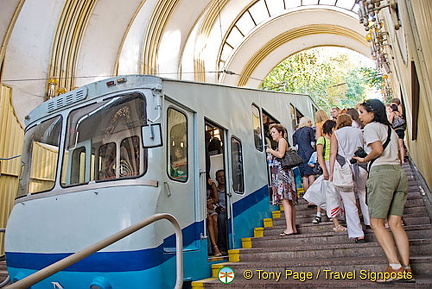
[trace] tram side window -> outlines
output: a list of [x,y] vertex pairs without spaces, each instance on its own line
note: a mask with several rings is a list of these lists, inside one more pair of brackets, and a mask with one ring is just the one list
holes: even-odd
[[123,139],[120,145],[120,166],[119,171],[120,177],[124,177],[135,176],[139,175],[140,167],[140,141],[138,136],[134,136]]
[[76,183],[81,183],[85,182],[85,172],[86,156],[86,152],[85,147],[81,147],[74,150],[73,151],[72,156],[71,177],[71,182]]
[[242,145],[240,140],[234,137],[231,138],[231,143],[232,175],[233,189],[235,193],[242,194],[244,191],[244,179],[243,158]]
[[18,195],[19,196],[47,191],[53,188],[55,183],[56,170],[59,154],[59,148],[62,123],[62,117],[58,116],[41,123],[38,125],[31,128],[26,132],[25,139],[24,148],[22,156],[23,169],[19,184]]
[[292,105],[294,104],[290,104],[290,111],[292,123],[292,128],[294,132],[297,128],[298,124],[300,120],[304,115],[296,108]]
[[262,151],[263,151],[263,145],[262,126],[260,112],[259,108],[255,105],[253,103],[252,108],[252,113],[253,129],[253,133],[255,146],[257,150]]
[[291,120],[292,130],[295,131],[297,127],[297,124],[296,111],[295,107],[291,104],[290,105],[290,110]]
[[145,98],[142,94],[136,93],[122,94],[75,109],[69,113],[65,143],[64,161],[61,181],[63,186],[86,184],[92,181],[112,180],[143,175],[146,167],[145,159],[146,151],[142,149],[140,138],[141,128],[146,122]]
[[111,179],[116,177],[116,144],[113,142],[102,145],[102,146],[99,147],[98,160],[98,179],[100,180]]
[[168,131],[167,135],[168,139],[168,174],[170,178],[182,182],[186,182],[188,177],[188,156],[187,152],[188,148],[187,135],[187,119],[186,115],[179,111],[170,107],[168,110],[168,116],[167,125]]

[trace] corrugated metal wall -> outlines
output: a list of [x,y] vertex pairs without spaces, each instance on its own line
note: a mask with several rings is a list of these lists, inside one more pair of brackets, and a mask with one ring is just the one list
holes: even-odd
[[41,143],[35,142],[33,145],[32,158],[32,162],[30,180],[29,192],[34,193],[43,191],[51,189],[54,185],[56,168],[57,164],[58,156],[58,148],[47,146]]
[[[0,158],[9,158],[14,156],[21,155],[24,137],[24,131],[15,114],[15,112],[11,102],[12,88],[2,85],[0,92]],[[6,226],[7,220],[12,209],[18,186],[18,179],[21,166],[21,157],[8,160],[0,160],[0,228],[5,228]],[[4,247],[3,243],[4,237],[4,233],[0,237],[0,255],[4,255]]]

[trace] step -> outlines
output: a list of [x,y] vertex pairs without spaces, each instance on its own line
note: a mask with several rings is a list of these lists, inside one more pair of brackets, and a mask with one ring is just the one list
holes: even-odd
[[1,259],[0,260],[0,283],[2,283],[8,276],[8,274],[5,261],[4,262],[4,258],[3,258]]
[[[234,282],[230,284],[229,288],[305,288],[328,288],[332,287],[337,288],[390,288],[423,288],[431,288],[432,280],[428,275],[423,276],[415,272],[430,272],[432,269],[432,256],[427,257],[421,256],[412,256],[410,262],[416,276],[417,283],[380,284],[370,281],[376,276],[377,272],[381,272],[387,265],[384,257],[370,257],[366,258],[357,256],[350,258],[312,259],[304,259],[300,262],[297,260],[285,260],[281,262],[231,262],[215,264],[214,263],[212,273],[215,278],[221,268],[226,266],[231,268],[236,273],[236,278]],[[217,279],[208,279],[205,283],[205,288],[221,288],[212,286],[217,286],[219,282],[212,282]],[[351,280],[343,280],[344,276],[349,277],[350,275]],[[279,274],[280,279],[275,281]],[[248,276],[247,280],[244,276]]]
[[[327,244],[303,244],[302,246],[292,245],[291,240],[288,240],[279,247],[254,248],[244,249],[238,249],[240,256],[240,261],[244,262],[269,261],[279,262],[288,259],[297,259],[299,260],[311,258],[334,258],[345,257],[347,258],[359,256],[384,256],[384,253],[378,243],[374,242],[361,243],[357,244],[353,242],[347,243],[338,243],[329,245]],[[415,239],[410,241],[410,253],[413,255],[423,255],[427,256],[432,255],[432,240],[428,239]],[[291,237],[287,237],[287,239],[292,239],[296,236]]]
[[[430,279],[426,276],[416,276],[416,283],[406,283],[394,282],[390,284],[382,284],[371,281],[372,273],[369,273],[369,280],[367,274],[361,275],[357,271],[355,276],[352,275],[347,277],[356,279],[350,280],[342,280],[341,277],[337,278],[334,274],[339,272],[331,271],[333,275],[332,277],[327,270],[327,280],[323,277],[316,279],[314,274],[307,276],[308,271],[295,272],[298,273],[294,281],[291,276],[286,277],[285,270],[278,272],[260,272],[261,277],[257,271],[251,279],[245,279],[241,271],[238,275],[236,272],[236,277],[233,282],[227,285],[214,278],[207,279],[199,282],[192,282],[192,288],[228,288],[232,289],[239,288],[282,288],[286,289],[295,288],[358,288],[366,289],[373,288],[390,288],[394,289],[409,288],[431,288],[432,284]],[[280,273],[281,275],[279,280],[269,279],[270,275],[267,273]],[[325,275],[325,273],[320,273],[320,275]]]
[[[416,278],[416,283],[401,283],[381,284],[368,280],[386,268],[388,264],[382,249],[379,245],[372,230],[364,228],[366,243],[356,243],[348,238],[347,232],[332,232],[333,224],[323,212],[322,222],[317,225],[312,223],[316,213],[316,208],[309,208],[306,200],[300,198],[296,208],[296,221],[299,234],[282,237],[278,235],[285,229],[285,222],[283,208],[278,212],[273,213],[273,218],[263,220],[263,228],[257,228],[255,232],[257,237],[242,238],[244,248],[230,251],[229,262],[212,264],[212,278],[191,283],[193,288],[349,288],[432,288],[432,228],[431,220],[421,192],[422,184],[412,170],[410,164],[404,164],[403,168],[407,171],[409,189],[408,196],[403,215],[404,227],[410,241],[410,262]],[[224,265],[233,269],[236,275],[235,280],[228,285],[222,283],[216,278],[219,271]],[[345,225],[344,221],[340,223]]]
[[[408,193],[408,196],[407,201],[405,205],[405,208],[416,207],[424,207],[423,197],[421,196],[420,192],[412,193]],[[307,202],[303,199],[301,198],[296,206],[296,212],[300,214],[302,214],[302,212],[316,212],[316,208],[309,208]],[[281,212],[283,212],[283,207],[281,207]]]
[[[323,269],[333,269],[337,268],[341,272],[348,272],[354,269],[359,270],[363,270],[379,271],[385,269],[387,265],[386,259],[381,256],[373,256],[366,258],[362,256],[357,256],[350,258],[339,257],[337,258],[320,258],[322,259],[313,258],[303,259],[300,264],[298,260],[287,259],[280,262],[265,261],[261,262],[256,261],[252,262],[228,262],[215,264],[211,267],[218,270],[224,266],[228,266],[235,270],[245,270],[253,268],[265,269],[269,271],[276,271],[277,269],[281,272],[290,269],[294,271],[304,271],[304,268],[308,268],[308,270],[315,273]],[[414,272],[425,272],[426,274],[432,270],[432,256],[411,256],[410,261]]]
[[[309,222],[307,223],[297,225],[297,230],[300,234],[298,235],[307,234],[313,234],[326,233],[330,232],[333,233],[333,222],[322,222],[317,225]],[[424,230],[425,236],[430,236],[432,233],[432,226],[430,223],[412,224],[412,223],[408,225],[404,226],[404,228],[410,238],[415,236],[410,234],[417,234],[410,231],[420,230]],[[278,236],[285,228],[285,223],[273,223],[273,227],[266,227],[263,232],[264,236]],[[370,232],[374,232],[370,229],[366,229],[363,227],[364,233]],[[343,224],[342,220],[340,224]],[[345,235],[346,233],[341,232]]]
[[[427,211],[423,208],[414,207],[409,210],[409,213],[405,213],[403,216],[404,223],[407,225],[427,224],[431,224],[431,221],[429,217],[425,212]],[[316,211],[311,212],[296,214],[296,224],[305,224],[310,223],[314,220],[316,215]],[[273,226],[281,225],[285,225],[285,219],[283,213],[282,213],[280,218],[273,218],[272,220]],[[322,222],[330,222],[329,218],[322,211]],[[360,221],[362,218],[360,215]]]
[[422,277],[416,277],[416,283],[403,283],[395,282],[391,284],[382,284],[366,280],[361,280],[359,276],[356,280],[334,280],[314,279],[305,281],[293,280],[283,278],[277,282],[272,280],[245,280],[241,274],[239,278],[236,274],[236,279],[231,283],[227,285],[222,283],[215,278],[206,279],[206,280],[198,282],[192,282],[192,288],[228,288],[232,289],[241,288],[270,288],[275,289],[282,288],[286,289],[309,288],[359,288],[363,289],[376,288],[431,288],[432,284],[430,278],[421,276]]
[[[286,260],[282,262],[231,262],[214,264],[212,272],[214,278],[205,280],[205,288],[223,288],[218,284],[222,284],[215,278],[221,268],[226,266],[231,268],[235,272],[236,276],[234,282],[229,284],[229,288],[431,288],[432,284],[432,279],[427,275],[416,274],[416,272],[430,272],[432,269],[432,257],[413,256],[410,261],[417,281],[417,283],[380,284],[370,281],[387,266],[385,258],[379,257],[370,257],[366,258],[362,257],[322,259],[303,259],[300,264],[297,260]],[[344,281],[343,277],[352,279]]]
[[[290,244],[294,245],[313,244],[324,244],[347,243],[352,243],[353,241],[349,240],[346,232],[333,232],[330,226],[327,227],[330,228],[323,232],[307,233],[299,234],[295,236],[280,237],[279,233],[284,229],[282,228],[272,231],[268,228],[265,229],[264,234],[265,238],[261,237],[254,238],[250,238],[253,248],[266,247],[279,247],[286,242],[286,238],[290,238]],[[409,239],[417,239],[426,238],[432,239],[432,225],[418,225],[406,229]],[[373,242],[375,239],[372,230],[365,230],[365,236],[367,241]]]

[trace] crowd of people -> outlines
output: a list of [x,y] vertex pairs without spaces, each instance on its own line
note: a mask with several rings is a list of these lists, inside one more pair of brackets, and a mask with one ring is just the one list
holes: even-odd
[[[293,135],[293,146],[304,162],[298,166],[301,175],[304,192],[303,198],[308,202],[308,207],[316,208],[316,214],[312,222],[317,225],[321,223],[323,209],[333,223],[333,232],[347,232],[349,238],[358,243],[366,242],[364,230],[372,229],[388,260],[385,278],[377,280],[377,282],[386,282],[399,280],[414,281],[409,261],[409,240],[403,227],[402,216],[405,203],[407,198],[408,184],[406,175],[401,165],[405,160],[406,154],[404,140],[405,121],[401,104],[399,99],[394,99],[386,106],[381,100],[371,99],[358,104],[355,108],[340,109],[336,106],[330,110],[330,118],[324,110],[317,110],[315,123],[308,117],[301,118],[298,126]],[[296,209],[297,199],[295,179],[292,169],[284,169],[279,161],[290,148],[286,139],[286,130],[281,124],[272,124],[270,128],[271,138],[278,145],[265,151],[273,157],[270,187],[273,195],[272,200],[275,205],[282,205],[285,211],[286,227],[279,236],[286,237],[298,233],[296,226]],[[345,228],[340,222],[346,223]],[[392,233],[387,230],[388,226]]]

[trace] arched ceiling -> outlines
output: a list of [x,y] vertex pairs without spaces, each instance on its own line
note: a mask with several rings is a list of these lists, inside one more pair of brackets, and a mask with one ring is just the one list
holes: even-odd
[[21,122],[28,112],[46,99],[49,82],[54,83],[55,87],[68,90],[102,78],[114,75],[143,73],[172,78],[254,87],[258,86],[263,78],[279,63],[289,56],[305,49],[320,46],[346,47],[369,57],[369,46],[364,37],[365,31],[358,21],[356,0],[169,0],[130,0],[126,1],[108,0],[3,0],[0,12],[0,40],[2,44],[0,52],[1,83],[12,88],[14,107]]

